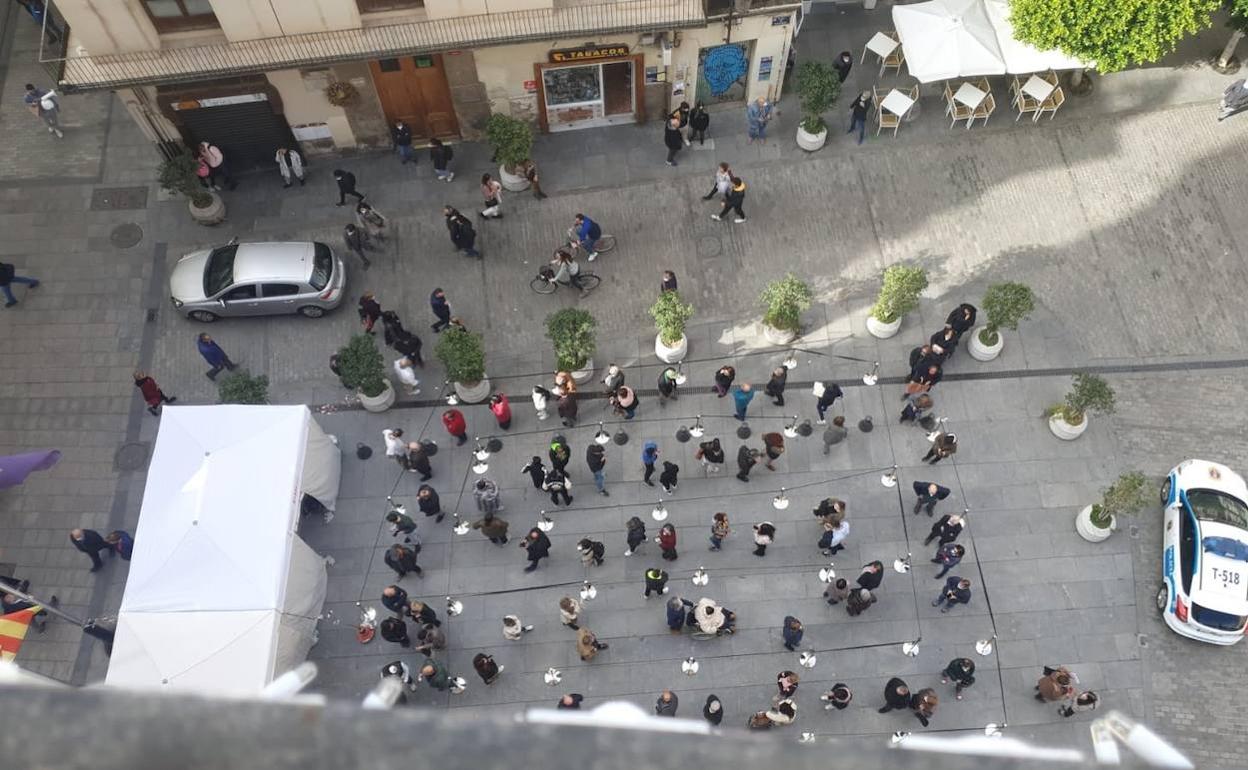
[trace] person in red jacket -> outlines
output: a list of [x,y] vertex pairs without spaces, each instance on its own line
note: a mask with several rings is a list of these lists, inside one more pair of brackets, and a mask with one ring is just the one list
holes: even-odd
[[466,428],[466,422],[462,413],[459,410],[451,409],[445,411],[442,416],[442,421],[449,434],[456,438],[458,445],[462,445],[467,441]]
[[656,540],[659,544],[662,551],[662,558],[669,561],[677,559],[677,533],[674,527],[670,524],[664,524],[659,531],[659,534]]
[[509,429],[512,417],[509,401],[504,393],[500,392],[493,395],[489,402],[489,408],[496,418],[500,429],[505,430]]
[[164,394],[155,380],[143,371],[135,371],[134,376],[135,385],[139,388],[144,399],[148,406],[148,411],[153,415],[158,415],[162,403],[172,403],[176,401],[176,397],[169,397]]

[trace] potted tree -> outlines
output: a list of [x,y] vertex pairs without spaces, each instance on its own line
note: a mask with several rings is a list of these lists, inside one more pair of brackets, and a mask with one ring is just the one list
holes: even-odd
[[268,398],[268,388],[269,382],[266,376],[254,376],[245,370],[230,373],[218,382],[219,403],[224,404],[264,405],[269,403]]
[[217,193],[203,186],[197,173],[201,161],[185,148],[179,148],[178,152],[161,163],[158,172],[158,181],[162,188],[168,192],[184,196],[188,201],[188,208],[194,220],[201,225],[215,225],[225,220],[226,211],[224,201]]
[[1142,473],[1132,471],[1121,475],[1115,482],[1104,491],[1101,501],[1085,507],[1079,511],[1075,518],[1075,524],[1078,534],[1088,541],[1099,542],[1108,538],[1116,528],[1117,517],[1132,514],[1146,506],[1148,501],[1145,491],[1146,479]]
[[533,141],[532,129],[528,123],[510,116],[496,113],[490,116],[486,125],[487,140],[494,149],[494,157],[500,163],[499,174],[500,183],[509,191],[523,191],[529,187],[529,180],[519,173],[519,167],[531,157]]
[[769,282],[761,293],[759,299],[766,309],[763,318],[763,327],[764,335],[772,344],[785,345],[793,341],[801,331],[801,313],[810,308],[813,298],[813,292],[810,285],[789,273],[784,278]]
[[1047,411],[1049,428],[1054,435],[1063,440],[1075,440],[1086,430],[1091,413],[1113,413],[1115,398],[1114,391],[1104,379],[1092,374],[1078,373],[1073,376],[1072,388],[1063,402],[1050,407]]
[[797,144],[801,149],[812,152],[819,149],[825,144],[827,136],[827,126],[822,116],[833,104],[839,96],[841,85],[840,79],[834,68],[821,61],[811,60],[802,63],[798,68],[796,74],[796,88],[800,101],[803,118],[797,129]]
[[675,290],[662,292],[649,311],[655,322],[657,333],[655,341],[655,352],[657,357],[665,363],[677,363],[683,360],[688,351],[688,340],[684,333],[686,324],[693,314],[694,310],[692,305],[684,302]]
[[968,351],[972,357],[979,361],[989,361],[994,359],[1000,354],[1004,343],[1000,330],[1005,329],[1016,330],[1019,322],[1025,319],[1034,309],[1034,298],[1030,288],[1023,284],[1012,282],[990,285],[984,295],[982,306],[988,320],[983,326],[975,328],[968,344]]
[[477,403],[486,399],[490,393],[490,383],[485,372],[485,359],[482,335],[453,327],[442,332],[433,352],[442,364],[459,400],[465,403]]
[[592,356],[596,348],[595,338],[596,320],[588,311],[569,307],[557,311],[546,318],[547,329],[546,336],[553,342],[556,356],[556,366],[559,371],[569,371],[576,383],[583,383],[591,377],[594,368]]
[[384,362],[381,354],[372,335],[361,333],[352,336],[347,345],[339,350],[338,363],[341,381],[347,386],[355,389],[364,409],[371,412],[381,412],[391,407],[396,399],[396,395],[388,379]]
[[885,269],[881,289],[876,302],[871,309],[866,321],[867,330],[875,337],[883,339],[894,336],[899,330],[903,316],[917,307],[919,295],[929,285],[924,269],[899,265],[894,265]]

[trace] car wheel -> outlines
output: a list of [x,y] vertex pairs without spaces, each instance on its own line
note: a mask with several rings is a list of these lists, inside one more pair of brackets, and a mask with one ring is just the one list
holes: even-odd
[[1170,495],[1172,482],[1168,476],[1167,478],[1163,483],[1160,489],[1160,502],[1163,507],[1168,503]]
[[188,317],[196,321],[203,323],[211,323],[217,321],[219,317],[212,312],[200,310],[189,312]]
[[307,318],[321,318],[325,313],[325,309],[318,306],[303,306],[296,311],[301,315]]
[[1163,583],[1159,589],[1156,599],[1156,604],[1159,611],[1164,613],[1168,605],[1169,594],[1167,586]]

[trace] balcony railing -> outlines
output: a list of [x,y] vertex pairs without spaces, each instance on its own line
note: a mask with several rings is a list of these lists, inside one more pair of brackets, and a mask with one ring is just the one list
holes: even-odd
[[707,20],[702,0],[627,0],[612,2],[490,14],[243,41],[116,54],[43,59],[63,91],[109,89],[139,85],[182,83],[328,63],[381,58],[564,37],[582,40],[609,34],[671,29],[700,26]]

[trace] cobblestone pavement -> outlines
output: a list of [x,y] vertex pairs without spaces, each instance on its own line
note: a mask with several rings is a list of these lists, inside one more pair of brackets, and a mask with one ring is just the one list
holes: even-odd
[[[538,145],[554,194],[544,202],[511,194],[503,221],[478,224],[486,255],[481,263],[452,256],[437,210],[447,201],[471,212],[489,151],[462,146],[455,184],[436,185],[426,162],[411,170],[382,155],[313,160],[308,187],[281,191],[276,174],[251,176],[228,199],[230,220],[216,231],[193,227],[181,201],[162,202],[150,185],[153,159],[118,105],[99,99],[108,153],[93,160],[45,154],[37,181],[8,175],[0,196],[4,256],[46,282],[0,316],[7,362],[0,380],[2,453],[58,445],[67,455],[59,466],[0,496],[0,561],[83,616],[115,612],[125,582],[123,563],[91,576],[64,534],[71,526],[134,527],[143,488],[143,453],[157,430],[128,383],[131,370],[143,366],[188,404],[215,400],[191,341],[201,327],[170,314],[163,284],[172,261],[190,249],[229,238],[318,238],[337,245],[344,212],[332,206],[330,169],[345,164],[393,224],[394,235],[367,275],[351,265],[351,295],[368,286],[420,330],[430,288],[442,285],[469,326],[486,332],[492,380],[515,397],[516,422],[491,466],[517,537],[545,504],[518,471],[545,444],[552,424],[538,424],[523,394],[554,365],[541,325],[546,312],[575,299],[532,295],[526,284],[577,211],[587,212],[620,238],[620,247],[591,266],[606,280],[588,301],[600,324],[598,364],[617,360],[643,389],[657,375],[647,309],[663,267],[675,269],[696,312],[686,372],[701,389],[662,410],[649,393],[626,446],[609,446],[610,498],[593,496],[581,459],[601,407],[587,402],[572,440],[576,507],[554,515],[555,556],[534,575],[521,573],[521,554],[423,521],[425,578],[403,582],[440,611],[448,593],[465,601],[465,614],[449,621],[451,667],[471,680],[465,695],[442,699],[422,689],[413,700],[451,705],[456,713],[553,701],[563,689],[649,704],[663,685],[676,689],[689,716],[711,689],[724,699],[732,725],[767,703],[776,671],[797,668],[777,640],[780,621],[790,611],[803,619],[820,664],[802,676],[799,728],[833,738],[869,738],[918,725],[907,716],[874,714],[883,680],[896,673],[917,686],[938,686],[938,671],[953,654],[971,654],[980,666],[978,682],[959,703],[946,691],[933,730],[971,729],[1006,720],[1017,735],[1087,747],[1085,721],[1062,720],[1030,697],[1041,664],[1068,663],[1111,704],[1150,722],[1204,764],[1231,766],[1244,751],[1243,731],[1225,730],[1239,681],[1226,673],[1239,651],[1208,649],[1169,634],[1151,612],[1157,565],[1156,510],[1142,512],[1130,529],[1094,547],[1074,534],[1071,516],[1124,468],[1160,474],[1186,456],[1205,456],[1248,470],[1243,436],[1224,415],[1237,413],[1244,323],[1237,270],[1248,232],[1234,207],[1244,196],[1245,123],[1214,124],[1208,102],[1105,115],[1075,109],[1043,124],[939,132],[936,103],[903,135],[858,147],[842,137],[811,157],[791,149],[792,109],[788,105],[768,147],[690,149],[676,171],[660,166],[653,125],[545,138]],[[759,383],[783,355],[758,335],[756,293],[769,278],[790,270],[817,285],[788,407],[755,399],[751,442],[796,414],[811,418],[811,379],[844,381],[849,421],[871,414],[877,427],[823,456],[819,437],[793,439],[775,474],[759,468],[748,488],[731,478],[703,479],[674,431],[698,414],[736,451],[728,410],[704,390],[717,361],[733,359],[741,378]],[[416,485],[379,457],[363,463],[347,453],[339,516],[304,532],[312,546],[333,557],[327,618],[315,653],[325,692],[358,697],[399,650],[354,642],[355,601],[371,602],[392,577],[381,563],[385,494],[410,497]],[[919,468],[925,436],[893,424],[905,354],[956,305],[1006,277],[1032,285],[1040,306],[990,365],[958,355],[936,397],[963,444],[954,462]],[[703,644],[666,634],[655,598],[646,608],[639,575],[656,554],[623,558],[622,522],[648,512],[657,495],[639,482],[638,451],[651,438],[684,472],[669,506],[682,542],[672,590],[716,599],[741,613],[741,634]],[[338,405],[345,397],[324,363],[356,325],[351,307],[318,321],[290,318],[221,322],[211,331],[238,362],[271,378],[274,401]],[[849,500],[854,530],[837,571],[913,552],[915,570],[886,576],[881,602],[857,619],[822,607],[811,506],[829,493]],[[909,482],[922,477],[954,487],[947,509],[971,508],[964,573],[977,587],[972,605],[943,616],[929,605],[936,586],[921,540],[928,521],[909,514]],[[435,482],[449,509],[471,514],[467,453],[443,442],[434,402],[407,402],[385,416],[340,409],[319,417],[349,448],[393,423],[439,438]],[[1069,369],[1105,367],[1119,392],[1120,410],[1069,445],[1050,437],[1039,415],[1065,391]],[[933,279],[922,306],[891,341],[868,338],[862,324],[883,266],[900,261],[922,263]],[[586,624],[612,645],[590,664],[580,664],[554,603],[585,580],[573,543],[587,534],[609,544]],[[21,651],[25,665],[63,680],[98,681],[107,661],[73,629],[56,622]],[[743,169],[750,186],[746,225],[710,222],[709,171],[723,158]],[[722,554],[702,551],[709,514],[727,509],[738,532]],[[855,707],[830,717],[817,708],[821,686],[840,679],[855,688]],[[762,561],[746,553],[750,523],[775,520],[780,538]],[[491,649],[508,672],[490,689],[469,671],[472,653]],[[538,626],[523,642],[503,643],[498,622],[507,610]],[[131,249],[111,244],[115,226],[139,224],[145,237]],[[17,69],[6,73],[0,122],[24,117],[10,97]],[[882,387],[854,385],[874,360],[882,361]],[[692,653],[703,663],[697,678],[679,676],[678,660]],[[92,115],[94,97],[71,97],[66,114]],[[899,464],[901,495],[880,485],[879,474]],[[492,433],[488,412],[467,409],[473,432]],[[969,648],[996,632],[997,652],[980,658]],[[566,673],[559,690],[540,683],[551,664]],[[700,564],[712,573],[705,590],[685,582]],[[899,643],[922,636],[921,656],[902,657]],[[794,503],[782,512],[768,504],[782,485]],[[430,363],[424,397],[435,395],[442,378]],[[147,197],[97,192],[139,185]],[[121,199],[138,208],[97,210]],[[613,157],[622,171],[604,186]]]

